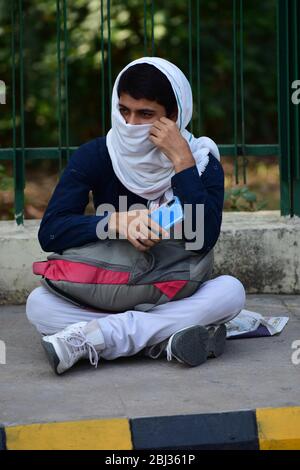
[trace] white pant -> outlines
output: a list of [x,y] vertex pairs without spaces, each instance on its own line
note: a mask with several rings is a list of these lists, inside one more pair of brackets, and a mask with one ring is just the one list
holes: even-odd
[[197,324],[205,326],[224,323],[235,317],[243,309],[245,302],[245,291],[241,281],[229,275],[222,275],[204,282],[192,296],[179,300],[174,301],[155,307],[148,312],[129,310],[123,313],[106,313],[91,309],[85,309],[77,306],[55,295],[42,286],[33,290],[28,297],[26,307],[26,313],[29,320],[37,329],[41,333],[51,335],[76,322],[98,319],[99,325],[104,336],[106,348],[100,354],[104,359],[111,360],[121,356],[130,356],[136,354],[146,346],[156,344],[168,338],[177,331],[186,327]]

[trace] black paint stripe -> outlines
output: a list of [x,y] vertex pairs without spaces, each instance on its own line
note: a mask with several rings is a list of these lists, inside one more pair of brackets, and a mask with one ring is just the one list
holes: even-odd
[[6,438],[5,431],[4,427],[1,427],[0,425],[0,451],[2,450],[6,450]]
[[259,449],[256,418],[255,411],[250,410],[248,411],[243,411],[223,413],[190,415],[168,416],[131,419],[132,440],[134,449],[233,449],[244,449],[255,450]]

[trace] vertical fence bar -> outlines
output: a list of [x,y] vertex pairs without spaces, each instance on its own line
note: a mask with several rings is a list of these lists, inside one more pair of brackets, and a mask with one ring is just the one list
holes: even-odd
[[[292,116],[293,124],[293,130],[292,128],[293,136],[292,156],[293,162],[292,168],[293,174],[293,186],[292,190],[293,204],[293,210],[295,215],[300,215],[300,170],[299,172],[300,160],[299,131],[300,131],[299,124],[299,105],[295,105],[290,101],[291,105],[293,108]],[[299,42],[300,36],[299,29],[300,9],[298,0],[292,0],[292,25],[291,29],[292,33],[292,38],[291,38],[293,50],[292,67],[292,82],[300,79],[299,60]]]
[[143,8],[144,10],[144,56],[146,56],[148,55],[147,48],[147,0],[144,0]]
[[[299,42],[300,38],[299,29],[299,4],[297,0],[293,0],[293,29],[292,27],[293,36],[292,40],[293,46],[293,74],[292,81],[298,80],[300,79],[299,70]],[[295,133],[295,147],[294,151],[295,159],[295,176],[298,180],[300,178],[299,169],[299,106],[293,106],[294,111]]]
[[197,112],[198,124],[198,128],[197,130],[200,135],[201,133],[201,99],[200,78],[200,0],[197,0],[196,5],[196,38],[197,36],[196,45],[196,57],[197,79]]
[[155,10],[154,5],[154,0],[151,0],[151,47],[152,51],[151,52],[153,57],[155,54],[155,45],[154,28],[155,24],[154,23],[154,14]]
[[20,168],[21,172],[21,178],[24,186],[24,163],[25,141],[25,123],[24,100],[24,42],[24,29],[23,6],[23,1],[19,0],[19,15],[20,27],[19,46],[20,68],[20,114],[21,146],[22,151],[21,154],[22,155]]
[[[300,9],[298,0],[293,0],[293,15],[294,25],[293,25],[295,33],[294,44],[294,75],[293,80],[300,80],[300,64],[299,60],[300,44],[300,29],[299,25],[300,19]],[[295,169],[295,175],[297,179],[300,179],[300,147],[299,143],[300,129],[299,125],[300,121],[299,116],[299,106],[294,105],[295,125],[295,136],[296,140],[295,153],[296,164]]]
[[[190,84],[193,90],[193,70],[192,49],[192,0],[188,0],[188,18],[189,38],[189,78]],[[190,129],[193,134],[193,117],[192,117],[190,125]]]
[[[24,223],[24,200],[25,178],[25,124],[24,101],[24,62],[23,51],[24,45],[23,41],[24,35],[24,28],[23,9],[22,0],[19,0],[18,5],[19,27],[19,76],[20,84],[19,82],[20,92],[20,138],[21,150],[19,153],[15,148],[14,152],[15,156],[14,165],[15,198],[15,218],[18,226]],[[13,20],[15,17],[14,12],[13,14]]]
[[14,204],[15,218],[18,224],[23,222],[18,221],[16,215],[20,211],[19,202],[19,184],[17,166],[16,139],[16,64],[15,41],[15,30],[16,26],[15,7],[15,1],[13,0],[11,3],[11,47],[12,69],[12,88],[11,92],[12,96],[12,132],[13,154],[13,162],[14,184]]
[[62,146],[62,108],[61,104],[62,100],[61,88],[62,84],[61,75],[61,11],[60,0],[56,0],[56,30],[57,52],[57,110],[58,132],[58,137],[59,159],[59,173],[61,173],[63,169]]
[[279,134],[280,148],[279,163],[280,171],[281,215],[287,215],[292,214],[291,185],[290,138],[290,114],[289,110],[290,92],[289,54],[289,4],[284,0],[277,0],[277,31],[278,53],[278,106]]
[[108,38],[108,76],[109,96],[108,102],[109,104],[109,114],[111,110],[111,106],[112,86],[112,73],[111,52],[111,19],[110,4],[110,0],[107,0],[107,18]]
[[[16,152],[16,73],[15,68],[16,70],[15,43],[15,1],[13,0],[11,3],[11,47],[12,69],[12,88],[11,92],[12,96],[12,140],[13,142],[14,156]],[[15,163],[15,157],[14,160]]]
[[63,0],[64,13],[63,17],[64,39],[64,106],[65,128],[65,140],[66,152],[67,160],[69,160],[70,153],[69,144],[69,98],[68,75],[68,52],[69,48],[68,41],[67,13],[67,0]]
[[102,126],[102,134],[105,135],[106,133],[106,123],[105,118],[106,120],[105,109],[105,72],[104,70],[105,66],[104,45],[104,0],[101,0],[101,104]]
[[238,163],[238,149],[237,145],[238,135],[238,121],[237,98],[237,4],[237,0],[233,0],[233,122],[234,144],[234,167],[236,183],[239,184]]
[[243,180],[246,184],[246,171],[247,163],[245,147],[245,112],[244,89],[244,23],[243,0],[240,0],[240,82],[241,100],[240,98],[241,106],[241,133],[242,147],[243,169]]

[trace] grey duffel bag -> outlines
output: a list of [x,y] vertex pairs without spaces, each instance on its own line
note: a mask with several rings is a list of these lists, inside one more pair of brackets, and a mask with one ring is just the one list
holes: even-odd
[[41,283],[57,295],[83,307],[87,307],[107,312],[123,312],[130,309],[135,310],[147,311],[156,306],[171,301],[191,296],[203,282],[211,278],[213,267],[213,250],[201,255],[195,251],[186,250],[184,241],[176,239],[163,239],[146,252],[139,252],[127,239],[106,239],[75,248],[67,249],[60,254],[55,253],[48,256],[47,261],[33,263],[33,272],[42,276]]

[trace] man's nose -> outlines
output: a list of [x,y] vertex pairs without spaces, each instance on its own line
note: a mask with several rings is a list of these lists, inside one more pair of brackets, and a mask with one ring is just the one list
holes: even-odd
[[131,116],[127,116],[126,121],[127,124],[136,125],[140,124],[140,118],[136,115],[133,113],[131,114],[129,115]]

